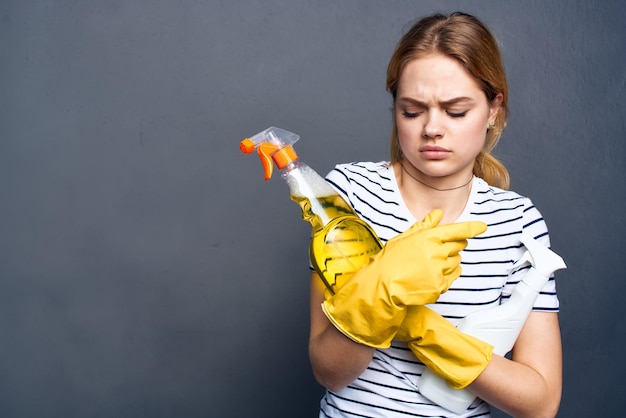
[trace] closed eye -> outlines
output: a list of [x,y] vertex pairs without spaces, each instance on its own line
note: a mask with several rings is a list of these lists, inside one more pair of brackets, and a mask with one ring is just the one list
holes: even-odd
[[412,119],[416,118],[423,112],[408,112],[407,110],[403,110],[402,113],[402,114],[405,118]]
[[461,112],[452,112],[448,111],[446,112],[450,117],[455,118],[461,118],[467,115],[467,111]]

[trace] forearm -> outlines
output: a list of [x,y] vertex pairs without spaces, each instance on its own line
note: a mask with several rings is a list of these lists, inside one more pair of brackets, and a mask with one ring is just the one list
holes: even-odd
[[528,366],[494,355],[490,364],[485,370],[467,389],[490,404],[517,418],[528,417],[536,418],[545,417],[553,417],[557,414],[561,393],[561,385],[553,386],[540,374]]
[[338,391],[353,381],[365,370],[372,358],[375,349],[357,343],[348,338],[334,327],[325,315],[321,307],[324,297],[324,288],[321,281],[314,272],[311,277],[311,289],[310,316],[311,326],[309,344],[309,355],[312,368],[316,380],[322,385],[332,391]]
[[483,372],[467,389],[489,403],[515,417],[555,417],[559,407],[562,387],[562,363],[560,333],[556,314],[532,312],[518,339],[512,354],[512,360],[494,355],[490,364]]
[[309,354],[313,372],[316,379],[320,384],[332,391],[339,391],[353,381],[366,369],[372,358],[374,352],[373,348],[353,342],[329,324],[323,332],[310,340],[309,347]]

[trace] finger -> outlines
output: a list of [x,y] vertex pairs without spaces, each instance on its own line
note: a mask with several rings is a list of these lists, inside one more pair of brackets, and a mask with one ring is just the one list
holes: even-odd
[[455,274],[455,273],[459,267],[461,262],[461,256],[458,254],[450,256],[447,259],[446,258],[442,267],[442,273],[446,276],[450,275]]
[[404,234],[409,235],[423,230],[430,229],[437,227],[443,216],[443,212],[439,209],[435,209],[427,214],[421,222],[417,222],[412,225]]
[[462,272],[462,269],[460,265],[456,265],[454,268],[444,273],[444,277],[447,283],[448,284],[446,288],[442,290],[442,294],[446,292],[450,287],[454,281],[460,277]]
[[481,234],[487,230],[487,226],[484,222],[474,221],[467,222],[455,223],[436,227],[432,231],[432,233],[436,233],[438,238],[443,242],[452,241],[463,240],[477,236]]
[[447,256],[448,258],[456,256],[467,247],[468,241],[465,239],[461,240],[442,242],[439,245],[441,250],[440,252],[443,256]]
[[408,229],[404,232],[400,234],[389,240],[387,244],[394,242],[398,242],[404,239],[420,232],[424,230],[435,228],[439,223],[443,216],[443,212],[439,209],[435,209],[428,214],[426,216],[421,222],[416,222]]
[[443,212],[439,209],[434,209],[425,216],[421,223],[427,228],[432,228],[437,226],[441,220],[443,216]]

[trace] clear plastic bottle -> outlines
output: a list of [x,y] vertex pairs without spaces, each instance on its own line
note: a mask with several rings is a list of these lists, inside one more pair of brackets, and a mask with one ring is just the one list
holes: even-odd
[[290,198],[300,206],[303,219],[311,224],[312,234],[310,245],[310,258],[313,266],[327,288],[333,293],[360,268],[369,263],[372,257],[381,250],[382,245],[373,229],[355,213],[347,202],[313,169],[299,160],[292,145],[300,138],[297,134],[275,127],[271,127],[241,142],[240,149],[247,155],[257,150],[264,168],[266,181],[271,178],[274,164],[278,167],[290,190]]

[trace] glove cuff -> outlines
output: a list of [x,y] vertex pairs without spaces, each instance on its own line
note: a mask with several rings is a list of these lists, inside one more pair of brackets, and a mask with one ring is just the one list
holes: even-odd
[[324,313],[333,326],[343,334],[355,342],[374,348],[389,348],[402,320],[401,318],[397,322],[398,326],[393,324],[397,321],[383,321],[379,318],[369,318],[367,314],[357,309],[348,311],[339,309],[328,300],[322,302],[322,309]]
[[454,325],[437,313],[424,306],[410,306],[403,324],[397,335],[402,340],[409,341],[408,346],[418,359],[434,372],[446,380],[450,386],[456,389],[463,389],[475,380],[485,369],[491,360],[494,347],[490,344],[458,330]]
[[[449,352],[444,353],[443,347],[425,347],[421,346],[416,351],[413,348],[414,343],[409,343],[409,345],[420,361],[437,374],[443,377],[452,388],[457,389],[463,389],[469,385],[484,371],[491,361],[493,350],[493,346],[483,341],[463,333],[457,331],[460,335],[458,340],[459,344],[452,350],[463,350],[459,355],[454,354],[451,356]],[[438,351],[438,355],[431,356]]]

